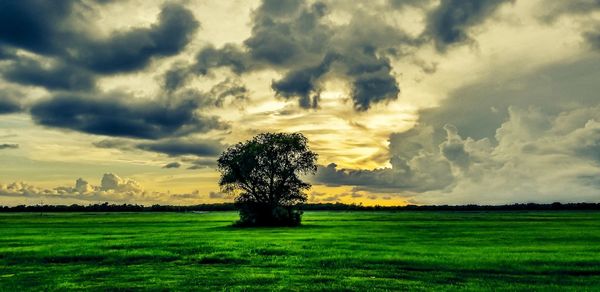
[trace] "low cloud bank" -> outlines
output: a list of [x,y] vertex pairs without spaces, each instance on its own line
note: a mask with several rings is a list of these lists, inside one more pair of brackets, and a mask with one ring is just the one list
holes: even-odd
[[95,203],[107,202],[112,203],[157,204],[193,204],[203,202],[216,202],[217,199],[221,201],[226,198],[215,191],[208,194],[202,194],[198,191],[194,191],[190,193],[175,194],[158,192],[151,192],[144,190],[138,182],[129,178],[122,178],[115,174],[111,173],[105,173],[102,178],[99,185],[93,185],[82,178],[78,178],[73,186],[62,186],[54,188],[45,188],[39,187],[23,182],[15,182],[7,184],[0,183],[0,198],[4,198],[7,204],[13,205],[18,204],[38,204],[41,202],[52,204]]
[[339,169],[335,163],[321,166],[313,179],[315,183],[333,186],[349,185],[358,190],[388,193],[405,198],[409,202],[420,204],[506,204],[526,202],[549,203],[556,201],[567,202],[600,202],[600,103],[596,93],[600,88],[596,80],[600,75],[597,70],[597,56],[582,61],[550,66],[528,75],[516,76],[511,80],[493,80],[457,90],[438,107],[421,111],[418,123],[410,130],[390,135],[389,142],[390,167],[371,170],[365,169]]

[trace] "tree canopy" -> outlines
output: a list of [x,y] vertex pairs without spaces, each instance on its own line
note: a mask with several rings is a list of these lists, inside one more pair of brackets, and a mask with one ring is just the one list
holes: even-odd
[[307,145],[308,141],[306,137],[300,133],[264,133],[256,136],[250,140],[233,145],[223,152],[218,160],[218,169],[221,173],[219,184],[223,192],[234,194],[236,203],[240,208],[240,223],[255,225],[294,225],[300,222],[300,213],[292,208],[297,204],[306,202],[307,197],[304,191],[309,189],[312,185],[301,180],[300,175],[314,174],[317,169],[317,154],[311,151]]

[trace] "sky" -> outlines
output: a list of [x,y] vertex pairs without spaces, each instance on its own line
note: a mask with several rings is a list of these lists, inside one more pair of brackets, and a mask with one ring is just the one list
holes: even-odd
[[310,202],[339,202],[369,205],[442,204],[489,204],[571,202],[600,202],[600,0],[393,0],[365,1],[325,0],[202,1],[190,0],[59,0],[0,1],[0,205],[33,204],[88,204],[97,202],[182,205],[225,202],[233,199],[219,191],[216,158],[225,148],[263,132],[301,132],[308,138],[311,149],[319,154],[317,174],[304,178],[314,186],[307,194]]

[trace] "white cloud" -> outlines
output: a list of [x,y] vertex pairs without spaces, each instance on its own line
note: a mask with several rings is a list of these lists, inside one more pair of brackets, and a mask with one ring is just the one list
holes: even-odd
[[[392,168],[369,170],[358,170],[338,169],[333,165],[322,167],[316,177],[317,182],[332,185],[354,185],[358,188],[373,191],[396,193],[414,203],[425,204],[501,204],[521,202],[531,202],[548,203],[556,201],[567,202],[595,202],[600,200],[600,105],[585,109],[566,110],[557,115],[544,113],[540,108],[509,108],[507,120],[497,129],[493,142],[488,138],[474,139],[470,137],[463,138],[457,133],[461,130],[450,124],[444,126],[446,137],[437,147],[427,147],[433,138],[423,134],[405,135],[406,140],[396,140],[396,149],[407,149],[391,159]],[[428,127],[424,127],[423,132],[433,135]]]
[[[547,203],[555,201],[570,202],[591,201],[595,202],[600,200],[600,180],[598,176],[600,172],[600,106],[584,110],[565,111],[556,116],[547,115],[535,108],[525,109],[509,108],[509,117],[496,132],[497,145],[491,146],[487,138],[476,140],[471,138],[463,139],[458,136],[451,137],[447,140],[454,139],[455,145],[462,145],[464,153],[460,160],[450,160],[455,170],[455,187],[445,192],[429,192],[413,199],[423,203],[449,203],[462,204],[466,203],[493,204],[519,202],[536,202]],[[565,123],[566,120],[579,120],[579,122]],[[449,145],[447,141],[441,145]]]
[[122,178],[115,174],[111,173],[107,173],[102,176],[100,187],[92,185],[82,178],[78,178],[75,182],[74,187],[68,186],[61,186],[53,188],[45,188],[39,187],[23,182],[17,182],[6,184],[0,183],[0,198],[8,199],[6,203],[12,203],[38,204],[42,201],[49,204],[69,204],[76,203],[85,204],[102,202],[119,203],[146,204],[192,204],[210,201],[227,199],[226,197],[218,196],[221,193],[213,192],[206,194],[201,194],[196,190],[190,193],[182,193],[172,194],[169,192],[151,192],[144,190],[138,182],[129,178]]

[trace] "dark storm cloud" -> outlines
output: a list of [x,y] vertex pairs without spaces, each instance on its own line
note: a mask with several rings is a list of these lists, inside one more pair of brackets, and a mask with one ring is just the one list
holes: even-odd
[[68,57],[78,63],[96,72],[105,74],[117,72],[125,72],[140,69],[146,66],[152,57],[173,55],[181,51],[189,41],[199,26],[191,11],[177,4],[168,4],[162,7],[157,23],[148,28],[135,28],[127,31],[117,32],[106,39],[82,41],[74,47],[75,53],[70,53]]
[[[305,5],[292,5],[284,15],[269,13],[271,2],[264,2],[261,10],[256,13],[253,36],[244,42],[250,49],[253,59],[269,63],[272,66],[287,66],[292,68],[282,79],[273,83],[273,88],[278,95],[288,98],[298,96],[300,105],[305,108],[318,106],[319,82],[331,69],[335,63],[340,68],[331,73],[350,79],[352,87],[351,98],[356,109],[360,111],[369,109],[371,104],[396,99],[399,92],[397,82],[391,74],[391,66],[389,60],[382,55],[387,48],[410,42],[401,32],[370,16],[358,15],[346,26],[333,27],[324,23],[322,19],[328,12],[329,8],[324,3],[317,3],[311,6]],[[282,52],[286,52],[284,57],[281,53],[266,57],[268,52]],[[292,38],[285,36],[290,34]],[[316,64],[311,66],[305,64]]]
[[4,99],[0,99],[0,114],[6,114],[18,112],[22,109],[20,104],[15,100]]
[[192,74],[205,75],[209,74],[209,69],[217,67],[229,67],[235,74],[241,74],[249,70],[253,65],[248,55],[236,46],[231,44],[227,44],[219,49],[211,45],[204,47],[196,56],[196,62],[191,67],[180,63],[175,64],[172,68],[165,73],[163,82],[163,86],[166,91],[174,91],[184,85]]
[[427,22],[427,33],[432,37],[438,51],[445,51],[448,46],[454,44],[470,41],[471,37],[468,32],[469,29],[482,23],[501,6],[501,4],[514,2],[514,0],[442,0],[439,6],[428,15]]
[[181,165],[181,163],[177,162],[171,162],[167,164],[162,167],[163,168],[169,169],[172,168],[179,168]]
[[22,93],[13,90],[5,89],[0,92],[0,114],[7,114],[19,112],[23,110],[23,106],[21,102],[22,97]]
[[63,50],[60,45],[66,42],[70,42],[73,37],[73,33],[69,31],[69,24],[67,23],[73,7],[73,1],[55,1],[51,2],[42,0],[21,0],[19,1],[4,1],[0,2],[0,39],[3,43],[22,48],[34,52],[44,54],[54,54]]
[[272,88],[277,94],[286,98],[299,97],[299,105],[304,108],[316,108],[318,105],[318,92],[316,92],[318,87],[317,82],[329,69],[332,63],[336,57],[333,55],[328,55],[318,66],[304,68],[294,71],[290,71],[281,79],[272,83]]
[[278,96],[288,99],[297,98],[301,107],[308,108],[317,108],[321,82],[329,75],[349,79],[352,88],[351,99],[356,110],[361,111],[368,110],[372,104],[395,100],[400,90],[392,71],[391,61],[385,55],[398,55],[397,46],[417,46],[421,41],[409,37],[399,29],[392,27],[376,16],[363,11],[357,12],[348,24],[334,25],[325,19],[331,8],[321,2],[309,4],[304,1],[264,1],[253,14],[252,33],[241,45],[227,44],[220,48],[207,46],[198,53],[195,63],[188,66],[176,65],[165,74],[164,88],[171,91],[184,85],[190,74],[207,75],[213,68],[226,67],[238,75],[257,70],[272,69],[282,73],[284,77],[273,81],[272,88]]
[[288,16],[296,12],[303,5],[304,1],[302,0],[286,0],[282,1],[278,0],[264,0],[262,6],[262,10],[259,12],[266,14],[274,16]]
[[17,149],[19,148],[19,144],[11,144],[3,143],[5,144],[0,144],[0,150],[9,149]]
[[242,84],[237,80],[229,79],[229,78],[218,83],[211,88],[207,93],[203,94],[203,98],[209,101],[210,105],[217,107],[222,107],[227,100],[229,99],[234,102],[239,101],[243,101],[248,99],[248,89]]
[[384,168],[371,170],[353,169],[339,169],[336,164],[332,163],[326,166],[319,166],[317,173],[313,178],[314,183],[323,184],[329,186],[339,186],[346,185],[359,187],[356,190],[367,190],[381,192],[399,192],[403,191],[414,192],[422,192],[442,189],[450,185],[453,181],[453,177],[450,170],[450,166],[447,161],[436,159],[429,161],[418,161],[411,167],[405,161],[399,160],[394,163],[392,168]]
[[348,71],[348,75],[353,77],[352,97],[354,101],[355,110],[362,111],[368,110],[371,104],[386,101],[396,100],[400,90],[395,78],[391,73],[391,65],[388,59],[377,56],[374,48],[366,47],[362,51],[363,58],[358,62],[352,64]]
[[402,9],[408,7],[417,7],[421,8],[427,6],[432,1],[428,0],[390,0],[388,1],[391,7],[397,9]]
[[102,96],[82,95],[57,95],[49,99],[43,100],[33,105],[31,109],[32,117],[36,123],[47,126],[65,128],[87,133],[110,136],[151,139],[156,139],[177,136],[183,136],[193,133],[204,132],[214,129],[224,129],[228,126],[222,123],[218,118],[203,116],[195,112],[200,106],[199,101],[194,99],[170,100],[152,100],[148,101],[138,100],[126,95],[115,93]]
[[[254,12],[251,36],[243,42],[243,46],[228,44],[220,48],[209,46],[200,51],[194,64],[190,66],[176,66],[165,75],[165,87],[170,90],[180,87],[191,73],[205,75],[214,67],[227,67],[237,74],[269,68],[285,72],[281,79],[273,81],[272,88],[278,96],[285,98],[298,98],[300,106],[306,108],[317,108],[321,82],[328,74],[349,79],[351,86],[351,99],[356,110],[361,111],[369,110],[372,104],[395,100],[401,91],[393,72],[390,57],[401,57],[404,53],[397,48],[403,46],[414,47],[424,44],[423,39],[409,37],[399,29],[390,26],[375,16],[364,12],[356,13],[348,24],[336,26],[322,20],[331,8],[320,2],[310,5],[302,1],[264,1],[260,7]],[[510,1],[489,1],[469,2],[444,1],[429,17],[430,23],[428,33],[433,35],[436,42],[443,40],[445,44],[467,40],[467,29],[483,22],[501,3]],[[416,5],[415,1],[406,3],[394,2],[393,5]],[[431,66],[423,70],[434,73]],[[455,36],[451,39],[447,36],[453,32]],[[448,29],[444,24],[451,25]]]
[[303,1],[264,1],[260,7],[254,12],[252,35],[243,42],[248,49],[253,60],[266,63],[275,66],[288,66],[309,59],[313,61],[321,61],[313,59],[323,53],[331,35],[331,30],[319,22],[326,12],[326,6],[322,3],[318,2],[312,5],[308,5]]
[[63,63],[55,64],[51,66],[43,66],[37,61],[23,58],[16,61],[6,69],[2,71],[3,77],[9,81],[25,85],[41,86],[51,90],[91,90],[95,85],[94,76],[86,70],[80,68],[75,66],[70,66]]
[[597,50],[600,50],[600,25],[598,25],[595,32],[586,32],[584,35],[585,40],[591,45],[591,47]]
[[[145,68],[153,58],[174,55],[180,52],[189,42],[199,26],[191,11],[178,4],[170,3],[163,6],[156,23],[148,27],[137,27],[127,30],[117,31],[106,37],[97,37],[95,32],[81,25],[89,20],[83,18],[81,11],[92,7],[80,1],[63,1],[53,2],[32,0],[2,1],[0,5],[0,59],[12,59],[13,63],[3,72],[6,79],[13,82],[28,85],[44,86],[48,89],[74,90],[88,90],[94,87],[94,77],[92,73],[105,74],[134,71]],[[16,56],[12,53],[13,48],[19,48],[36,53],[53,60],[54,66],[42,66],[39,62]]]
[[196,74],[206,75],[212,69],[218,67],[228,67],[235,73],[240,74],[252,70],[265,68],[266,66],[280,69],[321,62],[331,37],[331,30],[318,22],[323,15],[323,4],[319,3],[309,6],[302,1],[265,1],[254,13],[252,31],[252,35],[244,41],[243,47],[232,44],[227,44],[220,48],[216,48],[210,45],[201,50],[196,57],[196,63],[189,68]]
[[197,61],[193,69],[198,73],[206,76],[211,68],[224,66],[231,68],[232,71],[239,74],[249,70],[252,65],[248,56],[238,47],[231,44],[225,44],[222,48],[218,49],[212,46],[205,47],[200,51],[196,57]]
[[2,47],[0,45],[0,61],[4,60],[8,60],[12,59],[16,57],[15,52],[16,51],[12,48]]
[[215,140],[205,140],[199,141],[183,139],[167,139],[169,140],[159,141],[148,143],[144,143],[137,145],[138,148],[144,150],[164,153],[170,156],[190,155],[203,156],[214,156],[220,154],[224,148],[224,145]]
[[172,92],[181,87],[190,75],[189,70],[182,63],[178,62],[173,65],[164,75],[162,82],[162,86],[164,91],[168,92]]
[[[92,143],[95,147],[109,149],[118,149],[122,151],[147,151],[165,154],[171,157],[183,156],[181,159],[182,162],[192,164],[191,169],[196,169],[205,168],[216,165],[216,158],[213,157],[219,153],[226,147],[217,140],[206,139],[172,138],[163,139],[151,142],[141,142],[135,139],[112,138],[110,139],[105,139]],[[178,162],[170,162],[162,168],[178,168],[183,165]],[[189,156],[197,156],[195,158]]]
[[135,149],[134,148],[134,146],[132,142],[128,140],[124,139],[102,139],[104,140],[97,141],[92,143],[93,146],[100,148],[110,149],[110,148],[114,149],[125,150],[126,151]]

